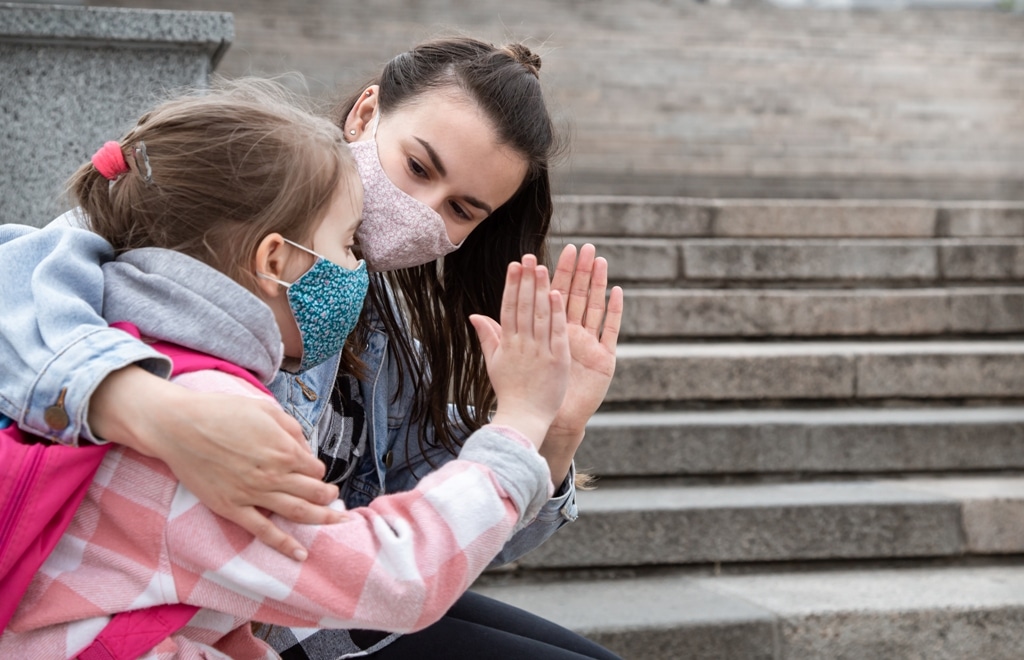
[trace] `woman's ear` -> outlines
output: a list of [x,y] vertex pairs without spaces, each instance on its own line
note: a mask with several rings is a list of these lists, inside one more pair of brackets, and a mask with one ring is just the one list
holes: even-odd
[[282,294],[285,290],[276,280],[284,280],[286,245],[284,239],[280,234],[275,232],[268,235],[262,239],[258,245],[254,259],[254,272],[267,277],[256,277],[256,285],[259,292],[265,297],[272,298]]
[[370,124],[377,108],[379,85],[371,85],[361,94],[346,118],[344,125],[345,139],[349,142],[360,140]]

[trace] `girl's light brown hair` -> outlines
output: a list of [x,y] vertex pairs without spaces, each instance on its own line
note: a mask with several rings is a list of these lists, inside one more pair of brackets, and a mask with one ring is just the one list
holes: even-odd
[[[117,253],[141,247],[160,247],[182,252],[226,274],[248,288],[253,289],[253,263],[258,243],[273,231],[301,243],[309,238],[327,209],[343,177],[357,186],[358,174],[341,130],[328,120],[305,110],[294,95],[277,82],[247,78],[233,81],[215,80],[210,89],[191,92],[162,103],[146,114],[118,141],[130,170],[111,185],[90,162],[80,167],[68,183],[69,196],[87,215],[91,229],[111,243]],[[135,148],[144,142],[152,175],[147,183],[144,163],[135,158]]]

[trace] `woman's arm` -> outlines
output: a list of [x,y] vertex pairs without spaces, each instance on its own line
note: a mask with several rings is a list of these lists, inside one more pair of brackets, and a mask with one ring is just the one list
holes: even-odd
[[166,382],[171,363],[162,355],[118,329],[109,328],[101,315],[103,286],[102,263],[114,258],[110,245],[90,231],[55,225],[42,229],[8,224],[0,225],[0,300],[4,301],[0,322],[0,413],[16,420],[23,429],[70,445],[80,436],[93,441],[114,441],[165,461],[214,511],[235,522],[289,556],[303,556],[303,548],[256,510],[259,506],[305,523],[334,522],[338,514],[324,506],[338,495],[336,487],[320,482],[324,466],[310,454],[296,422],[266,403],[195,394]]
[[0,412],[16,420],[24,430],[73,446],[80,436],[93,441],[97,439],[86,419],[90,398],[106,375],[133,364],[164,378],[171,372],[168,359],[117,329],[109,328],[101,316],[103,285],[101,264],[114,256],[109,244],[91,232],[68,228],[37,229],[20,225],[0,224],[0,298],[3,302],[3,312],[0,316],[0,363],[4,372],[0,382]]

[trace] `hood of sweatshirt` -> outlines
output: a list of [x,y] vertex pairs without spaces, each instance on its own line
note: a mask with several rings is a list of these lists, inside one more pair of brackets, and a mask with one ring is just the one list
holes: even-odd
[[107,322],[127,321],[137,326],[144,337],[170,342],[224,359],[252,371],[265,385],[273,379],[283,359],[283,346],[279,329],[271,309],[255,295],[227,276],[196,259],[175,251],[158,248],[140,248],[125,253],[103,265],[104,279],[103,315]]

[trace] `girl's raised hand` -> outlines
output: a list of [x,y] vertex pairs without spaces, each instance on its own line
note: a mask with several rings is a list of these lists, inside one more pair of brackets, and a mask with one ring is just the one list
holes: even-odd
[[547,268],[538,265],[534,255],[525,255],[521,263],[513,262],[508,266],[500,316],[500,327],[490,318],[472,314],[470,320],[478,334],[491,382],[497,396],[497,410],[491,422],[515,428],[540,447],[551,423],[564,401],[569,379],[570,354],[565,309],[561,293],[551,290]]

